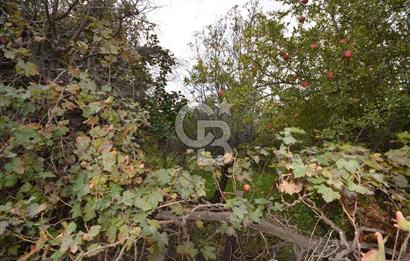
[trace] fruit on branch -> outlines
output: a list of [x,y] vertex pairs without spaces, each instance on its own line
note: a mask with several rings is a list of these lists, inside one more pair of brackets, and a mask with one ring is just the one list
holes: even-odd
[[252,187],[248,184],[244,184],[243,187],[243,191],[245,192],[249,192],[251,188]]
[[281,53],[282,58],[286,61],[290,59],[290,56],[288,52],[284,51]]
[[305,22],[306,18],[305,16],[301,16],[298,18],[299,22],[303,24]]
[[326,74],[326,76],[327,80],[332,81],[334,78],[334,73],[332,71],[328,71]]
[[343,58],[346,59],[351,59],[353,55],[352,51],[350,50],[345,50],[343,53]]
[[307,88],[311,86],[310,85],[309,81],[305,80],[303,81],[302,81],[301,85],[303,88]]
[[224,91],[223,90],[219,90],[217,94],[219,97],[223,97],[224,95]]
[[301,0],[300,2],[304,5],[305,5],[310,1],[308,0]]
[[312,43],[310,46],[311,49],[317,49],[318,48],[318,44],[316,43]]

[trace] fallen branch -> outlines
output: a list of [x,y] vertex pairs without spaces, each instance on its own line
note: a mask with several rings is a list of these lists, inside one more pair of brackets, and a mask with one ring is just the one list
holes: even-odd
[[[249,228],[277,237],[283,241],[289,243],[296,245],[304,249],[314,246],[314,247],[324,245],[324,241],[323,240],[311,238],[300,234],[298,232],[291,229],[274,220],[262,219],[260,223],[251,224]],[[205,221],[222,221],[229,222],[232,212],[228,211],[215,212],[211,211],[195,211],[197,212],[192,212],[186,217],[186,221],[194,221],[198,220]],[[172,220],[177,222],[181,218],[169,211],[160,211],[154,218],[161,221],[167,221]],[[377,249],[377,245],[362,242],[360,245],[362,249]],[[330,240],[326,245],[331,245],[344,249],[339,240]],[[391,255],[393,253],[392,249],[385,249],[386,253]],[[349,241],[348,244],[353,245],[353,241]],[[334,250],[334,248],[330,250]]]

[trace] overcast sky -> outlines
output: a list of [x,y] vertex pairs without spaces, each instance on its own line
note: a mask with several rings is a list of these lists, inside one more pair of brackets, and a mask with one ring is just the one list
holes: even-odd
[[[149,13],[150,20],[158,25],[157,32],[162,46],[172,51],[178,60],[190,62],[191,55],[188,43],[192,41],[194,33],[201,30],[206,26],[214,23],[230,10],[233,6],[237,5],[242,6],[248,2],[248,0],[157,0],[155,3],[161,7]],[[168,90],[181,90],[184,94],[188,94],[183,89],[182,83],[176,79],[169,83]],[[269,9],[273,8],[273,0],[260,0],[264,9]]]

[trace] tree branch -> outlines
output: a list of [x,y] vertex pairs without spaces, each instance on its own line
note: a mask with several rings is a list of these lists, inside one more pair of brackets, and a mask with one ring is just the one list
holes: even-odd
[[57,17],[53,20],[57,21],[62,19],[68,16],[69,14],[72,10],[79,2],[79,0],[75,0],[68,8],[66,12],[58,17]]
[[[305,249],[314,246],[320,246],[324,245],[324,241],[319,239],[311,239],[311,238],[300,234],[276,221],[272,220],[263,219],[258,223],[251,224],[249,228],[277,237],[285,242],[297,245]],[[213,222],[211,221],[217,222],[222,221],[229,222],[232,212],[228,211],[215,212],[211,211],[195,211],[197,212],[192,212],[186,217],[186,221],[194,221],[199,220]],[[181,218],[169,211],[160,211],[155,217],[156,220],[165,221],[172,220],[176,222]],[[377,244],[363,243],[360,245],[362,249],[377,249]],[[339,246],[339,240],[330,240],[327,244],[328,246],[333,245]],[[386,248],[385,252],[390,255],[393,253],[392,249]],[[348,244],[353,245],[353,241],[349,241]],[[329,251],[334,251],[334,249],[329,249]]]

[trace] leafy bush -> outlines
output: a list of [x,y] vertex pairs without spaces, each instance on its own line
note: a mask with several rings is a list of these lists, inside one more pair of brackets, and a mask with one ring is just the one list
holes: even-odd
[[[4,25],[0,30],[1,55],[0,90],[0,256],[5,259],[34,260],[79,260],[98,255],[117,260],[133,255],[152,260],[168,257],[217,259],[224,236],[255,239],[249,252],[258,252],[253,257],[271,258],[268,244],[274,244],[277,239],[298,246],[304,256],[327,253],[328,257],[360,255],[357,245],[361,231],[374,231],[374,226],[392,227],[390,216],[396,209],[396,230],[409,233],[409,201],[410,153],[408,132],[399,133],[398,140],[405,146],[395,146],[380,154],[359,145],[320,139],[316,146],[306,146],[303,142],[306,132],[298,127],[271,132],[276,136],[265,146],[243,145],[225,166],[197,166],[195,157],[188,153],[182,156],[190,159],[167,169],[157,161],[159,151],[164,157],[182,155],[179,149],[165,149],[164,144],[175,138],[172,127],[177,111],[188,102],[178,94],[165,92],[166,77],[175,62],[168,51],[161,48],[143,11],[152,7],[145,1],[10,1],[2,6],[0,18]],[[323,245],[314,227],[302,228],[312,234],[311,239],[281,223],[286,215],[300,212],[314,219],[316,215],[329,232],[328,244]],[[267,103],[260,105],[239,117],[241,127],[251,124],[253,115],[264,115],[270,109],[279,120],[282,116]],[[230,190],[221,192],[223,203],[209,203],[206,188],[212,186],[219,193],[221,177],[228,178]],[[235,99],[236,109],[249,101],[242,95],[250,92],[249,84],[233,85],[240,92],[228,91],[227,96]],[[382,235],[378,232],[379,250],[366,253],[367,261],[385,257]],[[258,15],[261,34],[266,23],[275,32],[282,30],[284,26]],[[192,77],[199,83],[207,83],[207,67],[200,61],[195,69],[201,73]],[[402,93],[398,81],[388,100]],[[399,255],[406,251],[409,236],[396,240],[404,243]],[[297,40],[279,38],[280,44],[297,44]],[[246,24],[244,34],[250,34],[253,26]],[[222,80],[231,82],[230,74],[224,74]],[[301,95],[295,102],[303,108]],[[249,63],[248,57],[241,57],[240,62]],[[374,201],[384,207],[371,208]],[[312,95],[314,101],[323,94]],[[331,236],[332,231],[338,232],[336,238]],[[390,112],[397,118],[394,107]],[[296,1],[285,1],[293,6]],[[354,235],[353,242],[346,237]],[[382,201],[379,196],[388,198]]]

